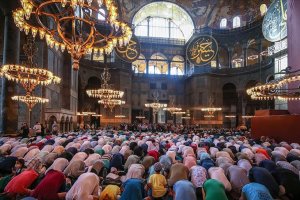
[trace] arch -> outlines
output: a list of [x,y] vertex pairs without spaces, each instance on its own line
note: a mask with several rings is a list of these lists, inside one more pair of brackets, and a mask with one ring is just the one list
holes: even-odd
[[227,28],[227,20],[228,19],[225,18],[221,19],[220,24],[220,28],[223,29]]
[[[231,83],[227,83],[222,86],[223,99],[223,111],[224,115],[236,115],[237,111],[238,96],[237,92],[237,88],[235,84]],[[229,128],[233,127],[232,126],[232,121],[229,119],[225,118],[224,121],[224,127]]]
[[167,74],[168,72],[168,65],[167,58],[164,54],[160,53],[156,53],[152,55],[149,62],[149,74]]
[[[187,42],[193,34],[194,27],[194,23],[192,19],[188,13],[184,9],[174,3],[162,1],[160,2],[153,2],[148,4],[144,6],[135,14],[133,18],[132,23],[135,27],[135,32],[138,36],[161,37],[174,38],[183,39]],[[151,33],[151,30],[155,30],[155,33]]]
[[52,131],[52,127],[54,123],[57,123],[57,118],[53,115],[49,117],[48,120],[48,129]]
[[240,43],[236,43],[233,48],[232,56],[232,60],[231,60],[233,68],[239,68],[244,66],[244,58],[242,45]]
[[239,16],[235,16],[233,19],[233,28],[237,28],[241,27],[241,18]]
[[252,65],[253,65],[259,62],[259,52],[258,48],[259,46],[256,41],[255,39],[252,39],[248,41],[248,43],[246,52],[247,58],[246,56],[247,62],[246,61],[247,65],[247,66]]
[[229,53],[227,49],[228,48],[226,48],[222,46],[220,46],[219,49],[218,54],[219,64],[219,68],[228,68],[229,66]]
[[223,105],[226,107],[228,107],[232,105],[236,105],[237,103],[238,98],[237,91],[237,86],[236,88],[235,84],[231,83],[227,83],[222,87],[223,95]]
[[69,117],[67,115],[65,122],[65,131],[68,132],[70,131],[69,127],[70,123],[69,121]]
[[147,68],[146,70],[147,65],[145,57],[143,54],[140,54],[139,58],[135,61],[132,64],[132,68],[135,73],[146,73]]
[[60,126],[60,131],[63,132],[65,131],[65,117],[63,116],[61,117]]
[[246,97],[245,100],[246,100],[245,109],[245,114],[248,115],[254,115],[255,111],[256,110],[260,109],[260,105],[261,105],[259,101],[252,100],[250,96],[246,93],[246,90],[257,85],[258,81],[254,80],[251,80],[247,82],[245,86],[245,91],[244,89]]
[[172,75],[184,75],[184,67],[185,69],[184,58],[181,56],[177,55],[175,56],[174,56],[171,62],[171,66],[170,73]]
[[267,12],[268,9],[266,4],[261,4],[260,9],[261,16],[264,16]]
[[92,89],[99,88],[101,84],[101,82],[100,78],[93,76],[88,79],[86,89]]

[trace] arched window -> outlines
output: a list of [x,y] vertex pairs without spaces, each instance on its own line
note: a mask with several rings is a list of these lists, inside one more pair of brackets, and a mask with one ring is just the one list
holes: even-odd
[[173,75],[184,75],[184,59],[180,56],[175,56],[172,60],[171,65],[170,74]]
[[223,18],[220,23],[220,28],[222,29],[227,27],[227,19],[225,18]]
[[266,13],[268,9],[266,4],[261,4],[260,9],[261,16],[264,16]]
[[233,18],[233,28],[237,28],[241,26],[241,21],[239,16],[237,16]]
[[168,74],[168,64],[167,59],[164,55],[160,53],[156,53],[151,56],[149,63],[149,74]]
[[102,7],[100,10],[99,8],[99,12],[97,17],[98,19],[99,20],[104,21],[105,19],[106,12],[105,11]]
[[140,54],[139,58],[137,59],[139,60],[134,61],[132,64],[132,68],[135,73],[146,73],[146,61],[144,55]]
[[168,2],[155,2],[148,4],[139,10],[135,15],[132,23],[135,27],[135,35],[139,36],[154,37],[170,38],[179,39],[183,39],[187,42],[192,35],[194,28],[194,24],[191,18],[187,12],[176,4]]

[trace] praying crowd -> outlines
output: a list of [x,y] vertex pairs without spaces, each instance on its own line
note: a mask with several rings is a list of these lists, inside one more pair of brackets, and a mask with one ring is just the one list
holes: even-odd
[[66,134],[39,136],[24,138],[0,137],[0,199],[49,200],[63,199],[70,200],[91,200],[95,199],[106,200],[126,200],[159,199],[166,200],[170,199],[181,200],[270,200],[274,199],[293,200],[300,200],[300,182],[299,178],[300,164],[300,145],[296,143],[289,144],[283,141],[276,141],[267,137],[253,140],[248,132],[233,130],[201,130],[184,133],[115,131],[111,130],[70,132]]

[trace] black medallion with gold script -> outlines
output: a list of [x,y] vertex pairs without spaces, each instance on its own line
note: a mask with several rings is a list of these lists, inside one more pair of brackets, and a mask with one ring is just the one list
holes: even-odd
[[212,36],[206,35],[203,35],[199,36],[191,42],[188,46],[186,51],[187,57],[190,62],[195,65],[202,65],[206,64],[210,62],[214,59],[217,54],[218,50],[218,46],[217,42]]
[[123,46],[121,47],[117,46],[115,49],[116,54],[123,60],[127,62],[131,63],[137,60],[138,59],[141,52],[141,49],[140,44],[136,36],[132,36],[132,37],[127,46]]
[[273,42],[279,41],[287,37],[287,0],[274,0],[268,9],[268,10],[264,18],[262,26],[262,31],[264,36],[268,41]]

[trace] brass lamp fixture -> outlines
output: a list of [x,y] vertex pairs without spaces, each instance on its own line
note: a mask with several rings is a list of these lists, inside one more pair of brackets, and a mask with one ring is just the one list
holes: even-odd
[[28,94],[29,95],[23,96],[14,96],[13,95],[12,100],[21,102],[26,104],[29,110],[30,112],[34,106],[38,103],[45,104],[43,103],[48,103],[49,101],[49,99],[33,96],[32,96]]
[[25,54],[28,60],[21,65],[14,64],[4,65],[2,66],[1,71],[2,76],[9,80],[9,81],[13,81],[17,83],[20,83],[25,90],[26,90],[27,96],[31,94],[36,87],[36,86],[41,85],[43,86],[51,84],[59,84],[61,81],[61,79],[53,74],[52,72],[42,68],[39,68],[35,62],[33,61],[38,49],[37,49],[34,41],[33,38],[29,37],[28,36],[27,41],[23,46],[23,49]]
[[112,89],[112,85],[108,84],[111,78],[111,75],[107,67],[106,68],[105,66],[104,71],[101,75],[102,82],[103,82],[100,88],[100,89],[91,90],[87,90],[86,92],[89,97],[90,97],[107,100],[110,99],[119,99],[123,97],[124,93],[123,91],[117,90]]
[[210,96],[209,101],[209,105],[210,106],[201,108],[201,111],[207,113],[204,116],[204,118],[213,118],[215,117],[214,113],[218,111],[222,111],[222,108],[221,107],[217,107],[213,106],[213,100]]
[[118,12],[114,0],[42,0],[20,0],[22,6],[13,12],[14,21],[17,27],[26,34],[31,33],[33,37],[39,35],[41,39],[45,38],[47,45],[58,50],[64,51],[66,49],[71,56],[73,61],[72,65],[74,70],[79,70],[79,61],[83,55],[94,52],[102,55],[111,53],[114,47],[119,46],[126,46],[132,37],[132,30],[127,24],[118,20]]
[[170,106],[162,109],[165,111],[167,111],[171,113],[171,114],[175,114],[175,112],[179,112],[183,110],[182,109],[181,107],[176,107],[175,104],[175,100],[173,97],[171,100]]
[[157,112],[162,109],[167,108],[167,104],[159,103],[159,92],[157,91],[154,93],[153,94],[154,102],[150,103],[146,103],[145,106],[147,108],[152,108],[153,110],[153,114],[159,113]]
[[288,84],[300,81],[300,70],[292,71],[291,72],[292,67],[287,67],[287,68],[278,73],[274,74],[275,75],[280,74],[284,74],[284,75],[278,78],[273,79],[275,80],[270,80],[270,79],[273,75],[268,76],[267,80],[265,84],[258,85],[247,90],[247,94],[251,96],[252,99],[257,100],[274,100],[274,99],[291,101],[300,100],[300,88],[294,87]]
[[162,109],[167,107],[167,104],[158,103],[160,102],[158,100],[154,101],[156,102],[150,103],[145,104],[145,107],[150,108],[154,109],[153,110],[153,113],[158,113],[158,111]]
[[0,75],[9,80],[9,81],[13,81],[20,84],[26,91],[26,95],[22,96],[23,95],[17,95],[12,97],[12,100],[15,101],[21,102],[26,104],[29,110],[29,115],[28,121],[30,125],[31,117],[31,113],[32,109],[35,105],[39,103],[41,104],[48,103],[49,99],[38,97],[33,95],[34,89],[39,85],[43,86],[51,84],[59,84],[61,80],[58,76],[54,76],[52,72],[42,68],[38,68],[36,63],[34,63],[34,57],[38,50],[36,46],[33,38],[29,37],[28,36],[26,44],[23,45],[24,52],[27,57],[27,61],[20,65],[14,64],[6,65],[2,66]]
[[112,111],[114,107],[124,105],[126,102],[122,100],[118,99],[102,99],[98,101],[98,103],[104,105],[104,108],[110,108],[111,112]]

